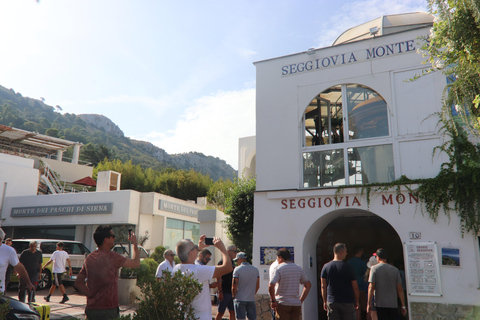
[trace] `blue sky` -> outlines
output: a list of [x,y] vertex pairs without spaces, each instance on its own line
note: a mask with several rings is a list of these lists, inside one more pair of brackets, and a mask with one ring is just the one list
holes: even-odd
[[427,0],[372,0],[368,1],[284,0],[205,1],[121,0],[0,0],[0,84],[32,98],[44,98],[46,103],[53,106],[60,105],[64,112],[79,114],[95,113],[104,115],[117,124],[128,137],[151,142],[171,154],[194,151],[221,158],[237,169],[238,138],[255,135],[255,68],[252,62],[307,50],[308,48],[329,46],[342,32],[352,27],[384,15],[426,10]]

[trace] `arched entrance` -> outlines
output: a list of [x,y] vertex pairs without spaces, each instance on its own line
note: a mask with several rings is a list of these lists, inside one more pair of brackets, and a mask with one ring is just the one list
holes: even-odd
[[380,217],[369,212],[353,210],[336,218],[326,225],[318,237],[316,246],[317,272],[318,318],[320,320],[328,319],[323,308],[323,302],[321,294],[321,272],[323,265],[333,259],[333,252],[332,248],[335,243],[341,242],[347,244],[348,255],[345,261],[348,261],[353,255],[354,248],[358,246],[363,247],[365,252],[363,258],[367,260],[379,247],[383,248],[387,250],[389,257],[389,262],[394,263],[397,268],[404,270],[403,247],[400,239],[394,228],[386,221]]

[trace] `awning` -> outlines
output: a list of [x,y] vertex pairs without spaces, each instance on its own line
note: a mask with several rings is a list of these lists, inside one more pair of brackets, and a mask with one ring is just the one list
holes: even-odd
[[89,176],[83,178],[73,182],[75,184],[94,187],[96,186],[96,181],[92,178]]

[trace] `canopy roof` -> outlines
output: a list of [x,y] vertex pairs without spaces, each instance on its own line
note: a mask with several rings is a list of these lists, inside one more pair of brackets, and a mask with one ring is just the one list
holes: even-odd
[[44,135],[3,125],[0,125],[0,150],[4,150],[10,152],[40,156],[44,156],[54,154],[59,150],[65,151],[67,149],[74,146],[78,142],[74,142]]

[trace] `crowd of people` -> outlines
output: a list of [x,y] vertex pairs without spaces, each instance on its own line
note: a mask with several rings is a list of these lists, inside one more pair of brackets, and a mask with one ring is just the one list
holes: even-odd
[[[387,263],[387,252],[380,247],[367,262],[362,259],[364,252],[362,248],[355,248],[354,255],[348,262],[344,261],[347,256],[347,246],[342,243],[336,243],[333,248],[334,259],[324,265],[321,272],[321,294],[323,301],[323,308],[326,312],[329,320],[385,320],[397,320],[400,314],[405,317],[406,309],[401,274],[397,268]],[[205,240],[207,236],[201,235],[197,245],[188,239],[180,240],[176,246],[176,253],[169,249],[164,252],[164,261],[158,265],[156,273],[157,281],[162,281],[166,271],[173,273],[179,270],[184,274],[191,275],[202,284],[202,289],[194,299],[191,305],[198,320],[212,320],[211,289],[217,294],[218,302],[216,320],[222,319],[228,308],[228,320],[257,320],[255,296],[260,286],[259,269],[249,263],[249,258],[245,252],[239,252],[234,244],[226,247],[220,238],[214,237],[210,244],[220,252],[222,258],[217,265],[208,265],[212,255]],[[85,310],[87,319],[92,320],[114,319],[119,317],[118,285],[119,267],[136,268],[140,266],[139,252],[135,233],[130,233],[129,238],[133,246],[132,258],[125,257],[111,250],[115,244],[115,235],[111,226],[103,225],[97,227],[93,237],[98,249],[88,255],[75,282],[75,287],[88,298]],[[0,227],[0,292],[4,292],[8,284],[7,270],[10,265],[20,278],[19,300],[25,301],[27,292],[29,302],[35,302],[35,284],[40,280],[42,269],[53,263],[54,281],[45,300],[49,301],[57,286],[63,295],[61,304],[69,300],[60,277],[66,270],[68,264],[70,277],[73,269],[68,255],[64,250],[62,242],[57,243],[57,249],[46,264],[42,266],[43,258],[34,240],[17,258],[17,253],[11,246],[11,238],[2,243],[5,237],[4,231]],[[310,292],[311,284],[302,268],[291,260],[291,253],[287,248],[283,248],[277,251],[277,259],[270,265],[268,290],[273,319],[287,320],[299,320],[301,316],[301,307]],[[176,255],[181,263],[175,264]]]

